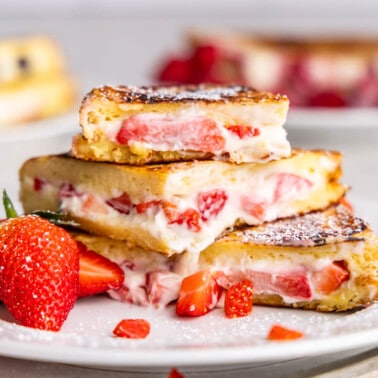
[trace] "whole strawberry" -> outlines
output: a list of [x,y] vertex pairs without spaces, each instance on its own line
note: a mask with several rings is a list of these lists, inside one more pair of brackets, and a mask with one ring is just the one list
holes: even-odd
[[75,241],[67,231],[36,215],[27,215],[6,220],[0,223],[0,298],[10,312],[22,325],[45,330],[58,331],[67,317],[77,298],[79,271],[79,260],[78,249]]

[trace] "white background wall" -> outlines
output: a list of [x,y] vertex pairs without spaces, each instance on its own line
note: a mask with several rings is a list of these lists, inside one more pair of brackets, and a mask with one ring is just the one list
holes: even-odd
[[378,35],[378,0],[308,0],[304,1],[292,0],[187,0],[63,0],[59,1],[37,0],[0,0],[0,38],[11,35],[37,32],[51,34],[60,42],[67,54],[70,67],[78,76],[83,92],[100,83],[145,83],[150,77],[162,55],[179,48],[186,30],[194,26],[213,28],[240,28],[267,33],[304,35],[309,34],[319,34]]

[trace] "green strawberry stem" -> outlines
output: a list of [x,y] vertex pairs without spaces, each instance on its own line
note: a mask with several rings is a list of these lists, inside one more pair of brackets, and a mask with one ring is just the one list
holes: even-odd
[[10,198],[7,193],[5,189],[3,191],[3,204],[5,211],[5,212],[7,219],[13,218],[17,218],[18,216],[18,215]]

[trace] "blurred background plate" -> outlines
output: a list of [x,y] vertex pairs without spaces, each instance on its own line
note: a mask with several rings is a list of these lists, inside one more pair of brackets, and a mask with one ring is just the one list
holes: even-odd
[[73,134],[80,131],[78,111],[76,111],[71,113],[63,115],[27,123],[17,124],[18,125],[1,126],[0,131],[0,145],[16,142],[32,140],[37,140],[42,138],[51,137],[67,134]]
[[371,128],[378,129],[378,108],[347,108],[337,109],[323,108],[319,109],[299,108],[290,108],[286,124],[287,128],[316,128],[328,129],[331,128],[350,128],[362,129]]

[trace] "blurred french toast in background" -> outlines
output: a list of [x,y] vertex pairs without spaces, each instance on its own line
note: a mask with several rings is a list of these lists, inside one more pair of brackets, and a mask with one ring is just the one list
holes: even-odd
[[319,37],[265,37],[244,32],[194,30],[187,33],[182,52],[163,57],[154,78],[157,82],[194,84],[199,83],[235,83],[252,86],[259,90],[270,91],[287,95],[292,106],[307,107],[374,107],[378,105],[378,39],[360,37],[355,39],[335,36],[331,38]]
[[8,125],[36,120],[60,114],[69,111],[73,107],[76,97],[76,82],[67,71],[65,58],[58,43],[48,36],[40,35],[31,35],[22,37],[4,39],[0,40],[0,127]]

